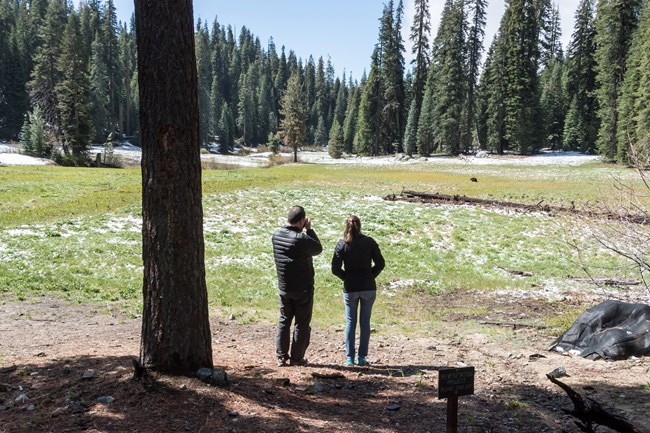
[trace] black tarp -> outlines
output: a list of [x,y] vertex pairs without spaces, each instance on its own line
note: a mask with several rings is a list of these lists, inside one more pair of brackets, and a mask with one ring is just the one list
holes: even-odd
[[552,343],[550,349],[559,352],[573,351],[583,357],[594,359],[604,358],[614,360],[626,359],[632,356],[650,356],[650,305],[629,303],[612,300],[608,300],[589,309],[579,317],[568,330]]

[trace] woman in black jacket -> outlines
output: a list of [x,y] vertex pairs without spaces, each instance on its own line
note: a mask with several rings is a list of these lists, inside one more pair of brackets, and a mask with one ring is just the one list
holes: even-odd
[[370,333],[370,322],[372,307],[376,297],[376,286],[375,279],[384,268],[385,262],[378,245],[371,237],[361,234],[361,222],[357,216],[352,215],[346,220],[343,238],[336,245],[331,265],[332,273],[344,281],[344,295],[346,318],[346,365],[354,365],[355,351],[355,338],[357,317],[359,313],[360,333],[360,338],[358,354],[358,365],[363,366],[368,364],[366,360],[369,345]]

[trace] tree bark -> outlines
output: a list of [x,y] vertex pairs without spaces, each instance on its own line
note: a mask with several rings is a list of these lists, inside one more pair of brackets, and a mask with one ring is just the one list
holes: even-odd
[[135,0],[142,159],[143,260],[144,264],[143,295],[143,310],[140,359],[142,365],[153,370],[174,374],[194,373],[200,367],[212,367],[212,353],[205,278],[199,127],[197,80],[191,0]]

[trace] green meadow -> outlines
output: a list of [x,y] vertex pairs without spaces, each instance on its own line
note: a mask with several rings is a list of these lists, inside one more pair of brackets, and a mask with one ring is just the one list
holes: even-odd
[[[314,259],[317,277],[314,322],[319,326],[344,326],[340,283],[330,272],[331,255],[349,213],[361,217],[364,232],[377,239],[388,265],[379,278],[379,300],[373,313],[373,323],[380,332],[383,327],[398,327],[404,331],[431,330],[450,313],[480,314],[486,306],[468,304],[451,308],[438,300],[448,293],[482,293],[498,298],[517,294],[549,302],[566,292],[592,290],[592,286],[570,280],[567,275],[585,276],[584,267],[599,277],[635,278],[634,270],[625,261],[600,247],[591,234],[594,226],[605,222],[560,214],[526,213],[503,209],[385,201],[381,197],[407,189],[535,204],[543,200],[545,204],[594,209],[617,202],[616,179],[641,187],[633,171],[596,162],[574,167],[544,166],[473,166],[456,164],[373,166],[291,164],[272,167],[203,171],[203,197],[206,277],[212,314],[244,323],[277,320],[277,284],[270,240],[273,231],[283,223],[289,206],[296,204],[304,205],[324,246],[323,254]],[[31,302],[53,297],[96,306],[98,311],[118,311],[134,316],[140,315],[142,282],[141,236],[141,179],[139,169],[89,169],[54,167],[0,167],[0,302]],[[578,241],[582,251],[580,262],[566,240]],[[532,277],[523,278],[504,271],[509,269],[531,272]],[[574,311],[571,318],[549,318],[560,326],[579,313]]]

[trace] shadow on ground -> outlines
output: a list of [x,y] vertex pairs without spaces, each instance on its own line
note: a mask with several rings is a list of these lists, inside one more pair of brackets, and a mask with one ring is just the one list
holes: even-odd
[[[0,370],[0,431],[8,433],[29,432],[331,432],[445,432],[446,401],[437,399],[435,387],[429,382],[400,381],[400,375],[417,375],[423,371],[439,369],[435,366],[399,366],[346,369],[339,366],[288,367],[302,369],[304,380],[294,384],[282,375],[283,370],[251,366],[228,370],[230,385],[223,388],[209,386],[194,378],[158,376],[152,387],[132,379],[133,370],[131,357],[81,357],[9,367]],[[578,432],[571,417],[563,413],[561,409],[571,409],[571,403],[560,389],[518,386],[495,389],[477,389],[476,395],[460,398],[458,432]],[[624,414],[639,419],[649,413],[648,390],[613,387],[603,383],[595,386],[600,396],[624,396],[628,400],[637,400],[639,412]],[[330,368],[336,378],[327,379],[311,377],[315,367]],[[103,404],[96,399],[112,396],[113,402]],[[83,378],[86,372],[92,372],[92,378]]]

